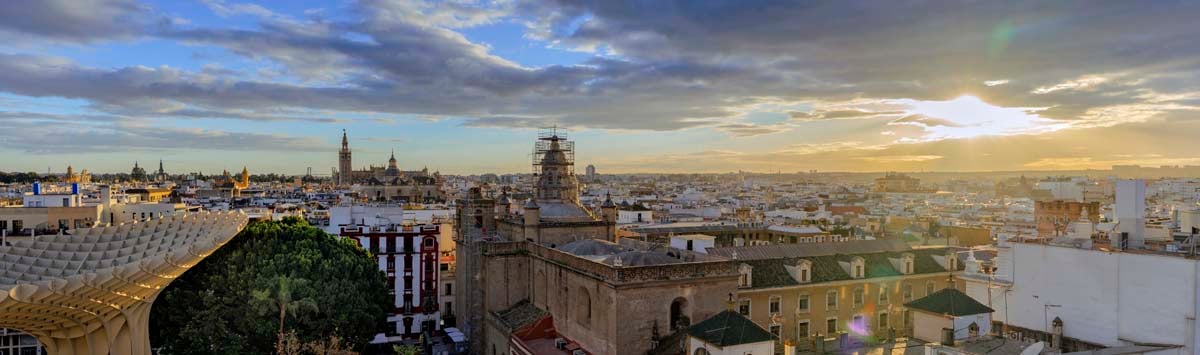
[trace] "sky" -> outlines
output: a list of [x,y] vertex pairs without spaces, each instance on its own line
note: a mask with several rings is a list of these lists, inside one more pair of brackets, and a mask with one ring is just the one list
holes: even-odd
[[578,165],[594,164],[600,173],[650,172],[949,171],[1105,169],[1115,164],[1200,165],[1200,44],[1200,1],[713,1],[451,0],[445,1],[11,0],[0,2],[0,171],[65,171],[67,165],[96,172],[128,172],[135,162],[153,167],[161,159],[169,172],[215,172],[247,166],[253,172],[328,174],[335,165],[342,129],[348,132],[356,166],[384,164],[393,149],[402,169],[460,174],[529,172],[532,143],[539,127],[562,126],[576,142]]

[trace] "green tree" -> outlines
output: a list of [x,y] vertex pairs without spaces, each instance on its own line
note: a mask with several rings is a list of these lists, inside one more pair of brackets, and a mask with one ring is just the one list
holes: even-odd
[[[153,346],[162,348],[164,354],[269,354],[277,351],[281,325],[297,339],[291,343],[309,344],[336,337],[347,349],[362,350],[374,335],[386,330],[386,317],[392,308],[392,301],[387,292],[386,279],[371,255],[351,241],[334,237],[296,217],[277,222],[258,222],[250,224],[242,233],[170,284],[157,300],[151,315],[151,339]],[[267,314],[265,305],[283,306]]]
[[414,345],[393,345],[393,350],[396,354],[403,355],[417,355],[421,352],[419,347]]
[[279,317],[277,349],[281,349],[284,341],[286,317],[289,312],[294,316],[301,311],[317,311],[317,304],[309,297],[303,297],[297,294],[298,291],[310,289],[308,280],[285,275],[274,277],[271,287],[252,291],[252,303],[260,308],[259,314],[269,314],[277,312]]

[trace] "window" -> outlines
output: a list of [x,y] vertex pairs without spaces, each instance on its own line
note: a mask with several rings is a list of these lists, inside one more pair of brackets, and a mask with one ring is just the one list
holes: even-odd
[[769,312],[773,314],[780,313],[780,309],[781,297],[777,296],[770,296],[769,307]]
[[800,320],[797,325],[797,338],[800,339],[808,338],[810,335],[810,325],[808,320]]
[[780,337],[781,333],[781,325],[775,324],[773,324],[769,326],[769,332],[773,335],[775,336],[777,341]]
[[797,311],[801,313],[806,313],[810,311],[810,298],[808,294],[802,294],[798,296],[797,305]]
[[838,321],[836,317],[827,319],[826,324],[826,331],[827,335],[832,335],[838,332]]
[[741,264],[739,267],[739,287],[751,287],[752,283],[752,275],[751,273],[752,269],[749,265],[745,264]]
[[928,281],[926,284],[926,290],[925,295],[927,296],[934,293],[936,289],[936,286],[934,281]]
[[812,265],[811,261],[803,260],[798,264],[799,276],[799,283],[807,283],[811,282],[811,271]]
[[885,285],[879,287],[878,304],[887,304],[889,301],[889,295],[890,289]]
[[739,300],[738,309],[739,313],[744,316],[749,317],[751,310],[751,303],[750,299],[743,298]]
[[445,291],[444,295],[448,296],[452,295],[452,284],[445,284]]
[[853,307],[860,307],[863,305],[865,297],[865,290],[860,287],[853,290]]
[[855,268],[854,278],[862,278],[864,277],[864,273],[863,266],[861,265],[856,265]]
[[888,313],[884,312],[880,312],[878,315],[877,327],[881,330],[887,329],[889,325],[889,322]]
[[826,306],[827,310],[833,310],[837,309],[839,295],[837,290],[829,290],[826,295]]
[[869,329],[866,321],[863,315],[859,314],[852,317],[851,325],[851,329]]
[[906,284],[902,286],[903,300],[906,302],[911,301],[913,298],[913,288],[911,284]]

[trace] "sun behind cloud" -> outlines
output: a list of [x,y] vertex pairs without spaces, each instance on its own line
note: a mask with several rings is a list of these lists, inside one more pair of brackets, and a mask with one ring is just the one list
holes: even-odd
[[1047,133],[1069,128],[1071,124],[1039,116],[1037,112],[1046,109],[1037,107],[1003,107],[990,104],[972,95],[963,95],[947,101],[930,101],[906,99],[893,101],[908,107],[904,110],[907,115],[891,122],[892,125],[909,125],[921,128],[924,132],[918,137],[903,138],[911,141],[930,141],[934,140],[972,138],[983,136],[1000,136]]

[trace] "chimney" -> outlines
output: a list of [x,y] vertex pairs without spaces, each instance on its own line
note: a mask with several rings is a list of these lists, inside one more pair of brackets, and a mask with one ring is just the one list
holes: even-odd
[[1061,349],[1063,333],[1064,327],[1063,322],[1060,317],[1056,317],[1052,323],[1052,334],[1051,347],[1054,349]]

